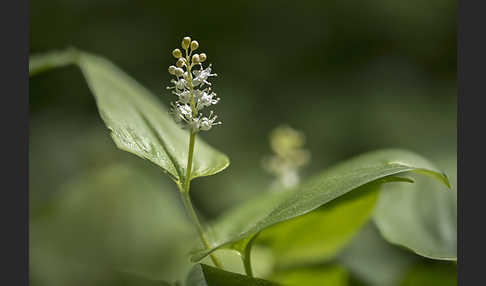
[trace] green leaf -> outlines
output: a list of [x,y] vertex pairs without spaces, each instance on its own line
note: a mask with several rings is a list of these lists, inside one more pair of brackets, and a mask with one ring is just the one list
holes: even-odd
[[[171,286],[171,284],[167,282],[158,280],[154,280],[145,278],[138,275],[133,274],[129,273],[122,273],[118,272],[117,279],[113,282],[112,282],[108,285],[125,286]],[[103,284],[106,285],[108,284]]]
[[248,285],[249,286],[253,285],[260,286],[275,286],[279,284],[261,279],[238,274],[226,271],[210,266],[203,264],[196,264],[193,268],[189,274],[186,282],[186,286],[244,286]]
[[375,225],[370,220],[360,231],[338,256],[337,260],[342,265],[355,277],[369,285],[378,286],[382,286],[397,285],[406,270],[420,258],[401,248],[392,245],[382,238]]
[[262,232],[255,243],[263,243],[271,249],[274,255],[277,265],[281,267],[288,267],[292,265],[314,263],[322,262],[335,256],[351,239],[359,230],[364,223],[368,220],[372,213],[376,200],[378,196],[379,184],[366,184],[354,192],[336,199],[307,214],[280,223]]
[[[159,166],[165,171],[177,182],[183,182],[187,162],[189,138],[188,131],[180,128],[169,115],[167,109],[145,88],[109,61],[101,57],[72,49],[63,54],[58,52],[41,56],[32,57],[30,67],[31,74],[71,62],[76,63],[80,68],[95,98],[101,116],[106,125],[110,130],[113,139],[118,148],[149,160]],[[196,141],[191,179],[215,174],[226,168],[229,164],[228,157],[213,148],[199,138]]]
[[[417,178],[414,186],[405,187],[400,185],[388,186],[381,192],[374,215],[374,220],[384,238],[391,242],[405,247],[424,257],[442,260],[457,260],[457,193],[455,189],[451,191],[427,178]],[[454,174],[452,180],[454,184],[456,169],[456,159],[448,159],[445,165],[450,174]]]
[[457,286],[457,265],[452,263],[438,262],[431,263],[424,262],[417,265],[410,269],[407,274],[403,277],[403,281],[398,285],[403,286]]
[[330,264],[323,265],[279,271],[269,278],[271,281],[275,281],[284,286],[299,286],[303,285],[308,286],[320,286],[324,285],[337,286],[349,286],[349,275],[345,268],[338,265]]
[[240,241],[246,240],[266,229],[279,223],[304,215],[341,196],[366,184],[395,175],[407,172],[414,172],[424,174],[435,178],[449,186],[448,178],[423,157],[408,151],[391,149],[372,152],[351,159],[325,171],[309,180],[293,190],[277,193],[268,193],[230,212],[214,223],[209,234],[212,239],[212,248],[208,250],[199,250],[193,253],[192,260],[198,261],[216,249],[223,247],[233,248]]
[[[181,280],[185,278],[192,265],[186,257],[195,233],[180,204],[176,193],[172,192],[170,184],[156,172],[143,172],[138,164],[132,166],[126,164],[115,164],[85,172],[60,187],[62,191],[53,199],[51,211],[39,218],[32,219],[30,223],[31,252],[30,261],[31,272],[42,278],[49,286],[58,279],[69,276],[71,272],[81,272],[76,265],[65,263],[72,260],[96,269],[111,268],[135,274],[155,280],[162,279],[170,281]],[[112,275],[103,271],[100,275]],[[50,263],[46,264],[46,254]]]
[[[253,245],[251,249],[251,253],[252,271],[254,277],[258,277],[263,278],[267,277],[273,273],[275,264],[274,265],[275,260],[273,254],[267,247],[258,245]],[[224,270],[244,275],[247,275],[244,264],[242,262],[242,258],[241,254],[237,251],[233,249],[221,249],[212,254],[217,257],[219,261],[223,262],[223,266]],[[213,265],[212,261],[210,257],[206,257],[198,263]]]
[[38,55],[34,55],[30,56],[29,61],[29,77],[37,74],[51,69],[65,66],[71,64],[75,64],[76,55],[76,51],[73,49],[69,49],[65,51],[55,51],[45,54]]

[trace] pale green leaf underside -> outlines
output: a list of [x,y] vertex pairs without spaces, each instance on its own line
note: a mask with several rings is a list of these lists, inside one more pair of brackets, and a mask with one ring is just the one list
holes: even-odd
[[364,185],[386,177],[407,172],[421,173],[435,178],[449,186],[449,181],[445,175],[424,158],[410,151],[395,149],[388,149],[368,153],[361,155],[337,165],[312,178],[295,189],[290,191],[279,193],[268,193],[230,212],[214,223],[209,234],[212,239],[212,248],[207,250],[200,250],[193,253],[192,260],[198,261],[216,249],[223,247],[229,247],[237,242],[253,236],[275,224],[306,214],[335,199],[347,193]]
[[[187,162],[189,134],[174,123],[167,110],[149,91],[117,67],[104,58],[83,52],[73,50],[69,50],[64,53],[56,52],[42,56],[32,56],[29,67],[31,74],[51,68],[64,65],[71,62],[79,66],[89,86],[95,97],[100,114],[107,127],[111,130],[111,135],[117,146],[121,149],[151,161],[162,168],[176,181],[183,181]],[[213,148],[199,138],[196,141],[191,179],[215,174],[226,168],[229,164],[229,158]]]
[[214,267],[203,264],[196,264],[193,268],[189,274],[186,282],[186,286],[248,286],[278,286],[279,284],[261,279],[247,276],[222,270]]
[[[426,178],[417,178],[416,184],[407,188],[402,186],[398,186],[389,189],[385,187],[384,191],[380,195],[374,214],[374,219],[381,233],[389,242],[403,246],[422,256],[433,259],[446,260],[457,260],[457,190],[448,191],[442,186]],[[455,174],[456,166],[455,158],[446,168],[451,174]],[[456,181],[452,175],[452,182]]]
[[[343,250],[339,254],[337,259],[340,265],[342,265],[367,285],[380,286],[385,286],[396,285],[407,269],[420,258],[419,257],[404,249],[393,246],[383,239],[373,222],[369,221]],[[396,183],[388,187],[397,187]],[[403,186],[411,187],[409,184]]]

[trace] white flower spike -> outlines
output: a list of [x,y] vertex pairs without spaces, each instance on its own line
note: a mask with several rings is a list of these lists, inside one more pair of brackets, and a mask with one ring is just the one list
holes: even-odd
[[[212,92],[210,86],[209,78],[217,76],[217,74],[211,72],[211,63],[205,69],[202,63],[206,61],[207,55],[203,53],[191,55],[193,51],[199,48],[198,41],[191,41],[191,37],[185,37],[182,42],[181,46],[185,53],[185,57],[179,49],[174,49],[172,54],[177,60],[176,64],[169,66],[169,73],[177,78],[169,81],[174,85],[166,88],[173,91],[171,93],[177,96],[177,100],[171,103],[170,113],[176,122],[195,133],[201,131],[207,131],[216,125],[223,124],[215,121],[218,117],[211,111],[207,117],[200,112],[205,108],[218,103],[220,98],[216,97],[216,93]],[[199,69],[194,69],[197,65]]]

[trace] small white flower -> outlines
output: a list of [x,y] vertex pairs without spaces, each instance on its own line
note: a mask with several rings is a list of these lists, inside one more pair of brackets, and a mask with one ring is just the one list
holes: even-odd
[[171,104],[171,108],[169,112],[173,117],[176,122],[176,123],[180,123],[182,120],[186,120],[185,119],[184,115],[180,112],[180,110],[176,104],[172,103]]
[[179,93],[175,93],[178,97],[179,98],[178,101],[183,104],[186,104],[190,103],[191,95],[189,90],[184,90],[184,91]]
[[217,118],[217,116],[215,114],[213,118],[213,111],[211,111],[209,117],[202,117],[200,120],[200,129],[204,131],[207,131],[211,129],[213,127],[211,126],[222,124],[221,122],[214,122]]
[[179,90],[183,90],[187,88],[187,81],[184,79],[182,78],[177,81],[175,81],[175,88]]
[[193,86],[198,86],[203,84],[201,83],[204,83],[208,85],[210,85],[212,84],[208,82],[207,79],[212,76],[217,76],[217,74],[211,74],[211,65],[209,65],[206,69],[194,70],[193,73],[195,77],[194,76],[193,82]]
[[192,110],[190,106],[191,105],[185,104],[181,105],[179,105],[178,108],[181,114],[188,120],[192,118]]
[[209,93],[205,91],[201,91],[198,93],[197,100],[197,109],[200,110],[211,105],[217,104],[219,100],[219,98],[214,98],[216,95],[217,94],[213,92]]
[[171,82],[175,86],[167,87],[167,89],[175,89],[176,91],[180,91],[184,90],[188,88],[186,79],[180,78],[177,80],[172,79]]
[[201,130],[206,131],[210,130],[212,126],[212,124],[208,118],[207,117],[203,117],[201,120],[200,124],[201,126],[200,125]]

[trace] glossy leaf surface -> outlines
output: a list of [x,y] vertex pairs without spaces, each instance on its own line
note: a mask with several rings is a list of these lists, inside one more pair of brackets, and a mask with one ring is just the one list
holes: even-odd
[[229,212],[216,222],[211,229],[210,235],[212,239],[212,248],[208,250],[200,250],[195,252],[192,257],[193,261],[198,261],[213,251],[221,247],[233,247],[238,242],[252,237],[274,225],[306,214],[339,197],[366,184],[407,172],[415,172],[430,176],[449,186],[447,177],[423,157],[409,151],[389,149],[372,152],[361,155],[337,165],[312,178],[295,189],[278,193],[267,193]]
[[321,263],[334,257],[352,238],[357,233],[361,227],[371,216],[378,194],[380,184],[368,184],[351,193],[338,198],[328,203],[309,213],[281,223],[269,228],[261,233],[255,243],[262,243],[271,249],[276,262],[279,266],[286,267],[293,265],[316,263]]
[[[145,88],[109,61],[101,57],[79,51],[70,50],[64,53],[57,52],[40,56],[33,56],[29,68],[31,74],[73,62],[79,66],[95,98],[101,116],[106,125],[111,130],[111,135],[118,148],[149,160],[159,166],[165,171],[176,181],[183,181],[187,162],[189,136],[188,131],[180,128],[169,115],[167,109]],[[196,142],[191,179],[215,174],[226,168],[229,164],[229,158],[213,148],[198,137]]]

